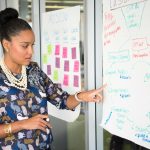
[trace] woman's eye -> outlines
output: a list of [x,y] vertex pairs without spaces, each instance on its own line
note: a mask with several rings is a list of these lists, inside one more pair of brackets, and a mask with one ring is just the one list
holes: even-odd
[[27,45],[22,45],[23,48],[27,48],[29,46]]

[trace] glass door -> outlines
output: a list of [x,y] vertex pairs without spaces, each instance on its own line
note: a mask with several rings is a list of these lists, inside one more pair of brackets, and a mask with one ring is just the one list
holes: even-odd
[[[57,118],[50,116],[50,118],[53,128],[52,128],[54,139],[54,141],[52,145],[52,149],[57,150],[85,150],[85,117],[84,106],[85,105],[81,104],[81,112],[78,118],[75,122],[69,123],[66,122]],[[46,0],[45,3],[45,10],[46,12],[53,11],[61,9],[75,6],[80,5],[81,10],[80,13],[81,18],[80,23],[81,21],[80,28],[80,47],[81,65],[82,87],[82,91],[84,87],[84,61],[83,42],[83,29],[84,15],[83,4],[83,0],[71,0],[73,1],[67,0],[62,1],[54,0]]]

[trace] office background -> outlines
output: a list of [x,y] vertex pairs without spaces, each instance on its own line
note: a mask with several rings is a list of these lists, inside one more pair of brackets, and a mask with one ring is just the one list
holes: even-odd
[[[35,32],[36,40],[34,49],[35,51],[34,55],[33,60],[37,62],[41,65],[41,13],[61,9],[78,5],[82,6],[81,7],[80,44],[81,61],[82,67],[81,66],[82,78],[82,90],[91,89],[100,87],[102,84],[102,0],[0,0],[0,10],[1,10],[7,7],[11,7],[15,8],[19,11],[20,17],[26,20],[30,23],[33,28]],[[103,150],[103,149],[107,150],[109,146],[110,138],[110,134],[106,132],[103,132],[102,128],[99,125],[101,118],[102,106],[99,104],[90,103],[88,104],[82,104],[81,112],[79,117],[76,121],[72,123],[68,123],[64,121],[58,119],[51,116],[51,120],[53,128],[54,139],[53,148],[56,150]],[[2,50],[1,53],[2,56]]]

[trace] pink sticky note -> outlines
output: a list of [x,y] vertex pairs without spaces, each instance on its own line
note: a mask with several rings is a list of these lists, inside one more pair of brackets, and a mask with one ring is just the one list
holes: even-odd
[[73,47],[72,50],[72,59],[76,59],[76,47]]
[[47,75],[51,75],[51,65],[47,65]]
[[74,87],[79,87],[79,76],[75,75],[74,76]]
[[65,60],[64,63],[64,71],[69,71],[69,60]]
[[55,63],[55,67],[58,68],[60,68],[60,58],[56,57]]
[[69,76],[68,75],[64,75],[63,84],[63,85],[68,86],[69,80]]
[[79,61],[75,61],[74,64],[74,72],[79,72]]
[[59,55],[60,53],[60,45],[56,45],[55,48],[55,55]]
[[63,56],[61,57],[66,58],[67,58],[67,55],[68,51],[67,47],[63,47]]

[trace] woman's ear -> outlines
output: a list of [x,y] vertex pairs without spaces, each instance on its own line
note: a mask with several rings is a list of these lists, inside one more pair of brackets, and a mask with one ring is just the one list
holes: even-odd
[[5,51],[8,52],[9,51],[9,47],[10,43],[8,40],[4,39],[2,40],[2,44],[3,46]]

